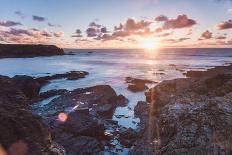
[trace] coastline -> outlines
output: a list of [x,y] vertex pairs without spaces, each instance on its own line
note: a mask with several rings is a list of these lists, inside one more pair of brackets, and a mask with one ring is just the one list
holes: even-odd
[[[195,152],[201,150],[200,155],[210,151],[214,151],[222,153],[227,153],[231,151],[229,144],[231,144],[231,137],[227,135],[232,132],[232,104],[231,97],[232,87],[230,86],[232,82],[232,65],[228,66],[220,66],[204,71],[199,76],[199,72],[195,72],[194,77],[164,81],[153,88],[146,92],[147,102],[139,102],[135,108],[135,115],[140,118],[139,129],[124,128],[111,119],[114,110],[116,106],[123,106],[128,103],[127,99],[122,96],[117,96],[112,88],[105,86],[99,86],[71,91],[63,91],[59,92],[60,97],[51,101],[51,105],[43,108],[39,107],[39,110],[43,119],[35,118],[28,106],[28,95],[15,85],[9,77],[1,77],[2,86],[6,83],[11,83],[11,87],[5,88],[1,87],[1,107],[8,108],[14,105],[13,109],[7,112],[2,112],[3,121],[8,125],[0,127],[5,139],[15,139],[17,135],[12,134],[11,138],[7,136],[11,130],[6,128],[13,125],[8,124],[6,120],[13,117],[21,126],[22,118],[26,124],[21,132],[25,133],[32,130],[29,124],[30,120],[44,124],[40,131],[34,132],[30,132],[29,137],[37,136],[40,134],[52,134],[53,138],[49,138],[50,143],[40,142],[38,143],[50,151],[59,150],[60,154],[64,154],[64,149],[68,149],[69,153],[77,151],[81,154],[90,153],[102,154],[106,145],[109,151],[115,147],[108,141],[117,135],[122,147],[131,148],[129,154],[152,153],[150,154],[168,153],[177,154],[191,152],[190,154]],[[67,104],[62,107],[60,103],[69,103],[71,100],[76,101],[71,104],[72,109],[77,102],[81,106],[68,113],[69,119],[61,123],[57,118],[58,114],[65,111]],[[216,137],[211,134],[216,132],[220,138],[216,141],[209,140]],[[31,116],[29,118],[25,117],[22,108],[26,110]],[[90,124],[81,127],[80,122],[85,122],[88,120]],[[16,102],[19,95],[14,94],[19,94],[23,100],[21,103]],[[3,147],[8,150],[10,146],[9,141],[7,145],[2,143]],[[21,113],[22,117],[18,118],[13,113]],[[90,134],[94,130],[99,130],[97,134]],[[202,124],[209,124],[214,123],[209,126],[202,126]],[[29,145],[29,149],[36,149],[40,150]],[[54,114],[53,110],[55,104],[57,106]],[[70,140],[70,133],[75,134]],[[227,145],[217,145],[224,142]],[[220,128],[214,130],[214,126]],[[114,104],[108,105],[109,101]],[[61,125],[66,127],[62,130]],[[53,128],[48,131],[46,128]],[[198,143],[199,140],[205,143]],[[57,93],[52,93],[52,95],[57,95]],[[100,106],[90,106],[95,104]],[[12,130],[17,130],[17,128],[13,128]],[[102,96],[99,101],[98,97]],[[75,119],[78,115],[79,119]],[[49,117],[53,119],[45,119]],[[111,132],[107,132],[110,128]],[[202,127],[207,128],[203,130]],[[40,138],[47,138],[42,136]],[[36,143],[35,140],[32,144]],[[74,148],[73,146],[79,146]]]

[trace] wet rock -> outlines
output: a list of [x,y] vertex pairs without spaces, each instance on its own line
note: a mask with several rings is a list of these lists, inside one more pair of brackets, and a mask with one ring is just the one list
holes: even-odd
[[32,98],[38,95],[41,87],[40,83],[39,83],[33,78],[29,76],[23,75],[17,75],[12,78],[12,79],[15,83],[16,85],[28,98]]
[[149,107],[148,103],[143,101],[139,101],[136,106],[135,105],[134,112],[135,116],[139,116],[139,117],[144,115],[147,116],[149,111]]
[[136,140],[138,136],[137,132],[133,129],[131,128],[127,128],[121,127],[119,130],[119,139],[122,145],[126,146],[127,147],[131,147]]
[[63,93],[69,92],[65,89],[60,89],[56,90],[57,89],[53,90],[50,90],[46,92],[41,93],[37,96],[30,100],[30,104],[36,103],[48,98],[58,95],[65,94]]
[[67,118],[65,121],[59,120],[54,122],[53,121],[51,125],[53,129],[52,135],[53,134],[55,138],[55,139],[59,139],[62,134],[62,133],[66,133],[71,134],[74,136],[88,136],[92,137],[101,138],[103,139],[105,135],[104,134],[105,129],[103,124],[98,122],[98,120],[91,116],[88,112],[89,111],[78,111],[80,110],[72,112],[68,114],[67,113]]
[[65,78],[68,80],[76,80],[82,78],[83,78],[90,73],[86,72],[87,71],[71,71],[69,72],[60,74],[50,75],[52,76],[47,76],[36,78],[36,79],[39,83],[44,85],[45,84],[49,83],[50,80],[53,80]]
[[0,143],[3,148],[10,154],[15,153],[19,153],[35,155],[42,154],[57,154],[51,148],[51,139],[50,134],[45,126],[42,122],[41,118],[32,114],[29,109],[29,107],[26,102],[27,98],[23,92],[18,88],[13,80],[7,77],[1,76],[0,77],[0,118],[1,123],[0,128],[1,135],[0,133]]
[[137,92],[146,90],[147,89],[149,88],[144,84],[151,83],[155,83],[154,81],[143,79],[139,79],[130,77],[126,77],[126,81],[128,84],[128,89],[133,92]]
[[91,109],[96,112],[96,114],[106,118],[111,118],[113,114],[113,112],[117,106],[117,102],[118,102],[116,93],[110,86],[106,85],[100,85],[96,86],[82,89],[77,89],[70,92],[65,93],[42,108],[38,111],[36,112],[41,113],[46,116],[47,115],[53,115],[57,112],[70,111],[77,110],[83,108],[87,108]]
[[149,80],[145,79],[141,79],[129,77],[126,77],[126,82],[129,83],[154,83],[154,81]]
[[[91,152],[91,154],[95,154],[102,153],[105,144],[108,144],[110,139],[113,137],[107,134],[106,133],[106,128],[112,129],[118,126],[117,122],[111,120],[114,111],[117,106],[125,105],[128,101],[125,97],[121,95],[117,96],[116,92],[108,85],[100,85],[86,88],[82,88],[71,91],[65,92],[59,97],[53,100],[49,103],[40,108],[35,109],[35,113],[40,113],[44,117],[44,121],[51,129],[52,136],[56,142],[63,146],[68,153],[75,154],[80,153],[82,150],[84,155],[87,152]],[[78,141],[80,137],[82,142]],[[93,142],[89,141],[90,138]]]
[[[80,136],[76,137],[70,137],[67,139],[63,139],[63,141],[59,141],[64,143],[65,144],[63,144],[67,151],[67,154],[70,155],[88,155],[92,154],[97,155],[102,155],[104,154],[102,150],[104,149],[104,145],[95,138],[86,136]],[[65,143],[64,142],[65,140]]]
[[[220,67],[220,73],[223,70],[226,74],[222,74],[218,74],[218,69],[213,69],[209,71],[202,73],[202,77],[200,78],[177,79],[163,82],[151,89],[145,94],[147,98],[147,102],[150,102],[149,110],[149,115],[143,118],[147,121],[145,128],[142,133],[143,137],[135,142],[135,147],[131,150],[129,154],[197,154],[201,155],[210,154],[230,154],[232,150],[231,146],[232,138],[229,133],[232,133],[232,102],[230,98],[232,77],[228,73],[232,71],[231,66],[223,68]],[[135,108],[135,112],[139,109],[143,109],[142,103]]]
[[127,88],[128,88],[130,91],[135,92],[143,91],[149,88],[144,84],[142,83],[138,83],[136,84],[129,84]]
[[186,75],[188,77],[196,78],[199,77],[197,78],[202,77],[213,76],[217,75],[222,74],[232,75],[232,66],[231,64],[228,66],[219,66],[209,69],[206,71],[189,71],[186,73],[183,74]]
[[120,94],[121,95],[119,95],[114,99],[113,99],[115,103],[116,101],[117,106],[121,106],[122,107],[126,106],[129,102],[129,100],[124,96]]

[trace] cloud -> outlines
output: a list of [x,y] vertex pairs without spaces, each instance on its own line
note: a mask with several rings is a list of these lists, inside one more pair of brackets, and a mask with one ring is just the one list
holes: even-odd
[[82,31],[80,29],[76,29],[75,33],[70,37],[78,37],[76,38],[84,37],[82,35]]
[[168,19],[168,17],[164,15],[160,15],[156,17],[155,20],[155,21],[160,22],[167,21]]
[[230,14],[232,14],[232,8],[228,8],[230,9],[227,9],[227,12]]
[[156,33],[160,33],[164,30],[161,28],[156,28],[155,31]]
[[[99,34],[97,39],[100,40],[106,41],[109,40],[118,40],[119,38],[123,38],[128,37],[132,35],[143,36],[148,35],[152,33],[149,27],[152,23],[151,21],[141,20],[137,20],[130,18],[126,20],[125,23],[120,23],[119,26],[115,26],[114,28],[114,32],[113,32],[110,34],[103,34],[99,36]],[[108,31],[105,32],[109,33]]]
[[0,21],[0,26],[6,27],[10,27],[14,26],[23,25],[19,22],[16,22],[8,20],[4,21]]
[[226,36],[220,36],[216,37],[217,40],[221,40],[226,39]]
[[53,35],[58,38],[63,36],[65,34],[62,32],[54,32]]
[[100,29],[101,33],[107,33],[108,32],[106,27],[103,27]]
[[199,40],[207,39],[211,39],[212,37],[212,32],[211,32],[207,30],[204,32],[203,32]]
[[160,34],[155,37],[166,37],[171,35],[173,33],[162,33],[164,34]]
[[114,28],[115,31],[118,31],[123,29],[123,24],[121,22],[120,25],[117,27],[116,25]]
[[21,18],[25,18],[25,15],[19,10],[17,11],[13,12]]
[[102,37],[105,33],[109,33],[109,31],[107,31],[107,28],[105,26],[98,24],[94,22],[92,22],[89,24],[89,28],[86,29],[87,38],[88,37],[97,37],[93,39],[97,40],[101,40],[101,35]]
[[129,18],[126,22],[124,26],[124,29],[128,31],[132,31],[143,30],[147,28],[152,22],[143,20],[139,21],[137,21],[131,18]]
[[95,27],[100,28],[102,26],[99,24],[94,23],[96,22],[92,22],[88,25],[91,27]]
[[191,27],[196,24],[198,23],[195,20],[191,19],[188,18],[187,15],[183,14],[184,15],[178,15],[178,17],[174,19],[169,19],[165,21],[163,25],[163,29],[174,29],[187,28]]
[[61,27],[61,25],[57,24],[53,24],[49,22],[48,21],[48,26],[53,27]]
[[189,40],[191,38],[180,38],[176,40],[174,39],[166,39],[162,40],[162,44],[163,43],[173,44],[182,42],[186,40]]
[[[47,30],[40,30],[35,28],[27,29],[19,29],[11,28],[7,31],[0,31],[0,36],[2,36],[3,37],[5,42],[22,43],[41,43],[42,41],[46,41],[47,39],[51,39],[53,35],[55,36],[56,34],[56,37],[61,36],[61,35],[60,31],[59,33],[57,32],[53,33]],[[48,42],[42,42],[46,44]]]
[[46,20],[46,18],[44,17],[33,15],[32,17],[34,21],[42,22]]
[[89,28],[87,28],[86,33],[87,33],[87,37],[96,37],[97,36],[99,31],[98,30],[97,28],[91,27]]
[[219,30],[231,29],[232,27],[232,20],[227,20],[229,21],[225,21],[220,23],[216,26]]

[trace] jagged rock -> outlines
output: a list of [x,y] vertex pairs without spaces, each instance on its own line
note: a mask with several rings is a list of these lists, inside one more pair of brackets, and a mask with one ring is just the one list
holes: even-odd
[[104,145],[95,138],[86,136],[79,136],[77,137],[69,137],[66,139],[61,139],[61,141],[60,142],[64,144],[62,145],[66,148],[67,152],[68,155],[88,155],[92,154],[97,155],[102,155],[104,154],[102,150],[104,149]]
[[30,100],[30,104],[33,104],[39,102],[43,100],[57,95],[61,95],[69,91],[65,89],[61,89],[55,90],[57,89],[53,90],[50,90],[46,92],[41,93],[37,96],[33,98]]
[[10,154],[18,154],[18,153],[35,155],[42,154],[49,154],[53,155],[58,154],[51,150],[51,139],[50,134],[45,126],[42,122],[41,118],[32,114],[29,109],[29,107],[26,102],[27,98],[23,92],[18,88],[13,80],[7,77],[1,76],[0,77],[0,118],[1,123],[0,128],[1,135],[0,133],[0,143],[3,148]]
[[[197,154],[201,155],[210,154],[231,154],[232,150],[231,144],[232,142],[232,137],[228,134],[232,132],[232,101],[230,97],[232,92],[231,88],[232,76],[231,77],[232,66],[222,68],[212,69],[201,74],[201,77],[197,77],[185,79],[177,79],[163,82],[151,89],[145,94],[147,98],[147,102],[150,102],[149,109],[149,115],[145,118],[147,123],[142,138],[137,140],[134,147],[129,154],[137,155],[138,154],[150,154],[155,155],[162,154],[166,155],[171,154],[177,155],[182,154],[190,154],[188,155]],[[142,106],[138,106],[142,110]],[[227,74],[222,74],[224,72]]]
[[48,115],[53,115],[58,112],[62,112],[68,110],[72,110],[73,108],[76,110],[83,108],[92,108],[97,114],[102,115],[102,116],[107,118],[111,118],[113,114],[113,112],[118,105],[117,104],[119,103],[118,98],[115,92],[110,86],[106,85],[100,85],[96,86],[87,88],[82,88],[74,90],[70,92],[65,93],[42,108],[37,111],[39,113],[43,113],[41,114],[45,116]]
[[39,93],[41,87],[40,83],[39,83],[33,78],[29,76],[23,75],[17,75],[12,78],[12,79],[18,87],[18,88],[22,90],[22,91],[28,98],[32,98],[37,96]]

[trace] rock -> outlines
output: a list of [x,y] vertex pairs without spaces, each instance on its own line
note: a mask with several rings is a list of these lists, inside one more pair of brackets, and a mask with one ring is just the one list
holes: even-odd
[[129,83],[145,83],[143,84],[150,83],[156,83],[154,81],[143,79],[134,78],[130,77],[126,77],[126,82]]
[[209,69],[206,71],[189,71],[186,73],[183,74],[186,75],[188,77],[197,78],[211,76],[211,77],[216,75],[223,74],[232,75],[232,66],[231,64],[228,66],[219,66]]
[[130,91],[135,92],[143,91],[149,88],[144,84],[142,83],[138,83],[136,84],[129,84],[127,88],[128,88]]
[[141,79],[134,78],[130,77],[126,77],[126,81],[128,84],[128,89],[133,92],[137,92],[146,90],[147,89],[149,88],[144,84],[151,83],[155,83],[154,81]]
[[83,108],[91,108],[98,114],[106,118],[111,118],[113,114],[113,112],[117,105],[117,97],[116,93],[110,86],[106,85],[100,85],[96,86],[82,89],[77,89],[70,92],[65,93],[42,108],[38,111],[35,113],[41,113],[45,116],[53,115],[57,112],[62,112],[66,110],[70,111],[75,110],[77,110]]
[[13,79],[7,78],[9,77],[0,76],[0,117],[1,124],[0,127],[0,144],[9,154],[13,154],[18,153],[35,155],[40,154],[49,154],[53,155],[57,154],[51,149],[51,145],[52,141],[50,135],[47,128],[42,122],[41,118],[32,114],[26,102],[27,98],[23,92],[17,87]]
[[142,101],[138,101],[137,105],[135,106],[134,111],[135,116],[136,116],[140,117],[144,115],[147,116],[149,112],[149,106],[147,102]]
[[113,98],[114,101],[112,102],[116,102],[117,106],[123,107],[127,105],[129,102],[129,100],[127,98],[120,94],[121,95],[118,95],[114,100]]
[[[104,125],[98,122],[98,120],[93,118],[87,111],[75,111],[68,114],[67,115],[67,120],[66,120],[63,122],[58,120],[53,122],[50,124],[52,127],[53,128],[52,133],[56,140],[62,137],[62,133],[66,133],[71,134],[74,136],[87,136],[104,139],[105,135],[104,133],[105,131]],[[64,143],[60,143],[61,145],[66,142],[62,142]]]
[[26,58],[31,57],[46,56],[63,55],[64,55],[64,53],[63,49],[57,47],[53,45],[35,45],[23,44],[25,45],[19,44],[0,44],[0,58]]
[[[131,150],[129,154],[197,154],[201,155],[210,154],[230,154],[232,151],[231,145],[232,137],[228,134],[232,132],[232,101],[230,97],[232,91],[231,89],[232,77],[230,73],[232,70],[232,66],[222,68],[220,66],[219,69],[212,69],[202,73],[201,77],[197,77],[185,79],[177,79],[168,81],[164,81],[159,84],[145,93],[148,102],[150,102],[149,109],[149,116],[144,115],[143,119],[147,122],[145,126],[145,130],[142,130],[142,138],[139,139],[134,143],[135,147]],[[140,103],[135,109],[135,113],[141,112],[145,104]],[[221,74],[223,70],[226,74]]]
[[51,80],[53,80],[65,78],[68,80],[76,80],[82,78],[83,78],[90,73],[83,71],[70,71],[70,72],[58,74],[53,75],[49,76],[39,77],[35,79],[42,85],[46,84]]
[[50,90],[46,92],[41,93],[37,96],[30,100],[30,104],[36,103],[48,98],[58,95],[61,95],[69,91],[65,89],[61,89],[55,90],[57,89],[53,90]]
[[130,77],[126,77],[126,81],[128,84],[127,90],[128,89],[133,92],[143,91],[147,89],[149,88],[144,84],[151,83],[155,83],[155,82],[150,80],[140,79]]
[[62,141],[61,142],[65,143],[63,144],[67,151],[67,154],[70,155],[88,155],[86,154],[102,155],[104,154],[102,150],[104,149],[104,145],[95,138],[86,136],[79,136],[77,137],[72,137],[68,138],[68,140],[65,139]]
[[126,146],[127,147],[131,147],[135,141],[137,139],[138,135],[135,130],[134,130],[131,128],[120,128],[119,131],[119,137],[121,144]]
[[29,98],[31,98],[36,97],[39,93],[41,87],[40,83],[39,83],[33,78],[29,76],[23,75],[17,75],[12,78],[12,79],[15,83],[18,88]]

